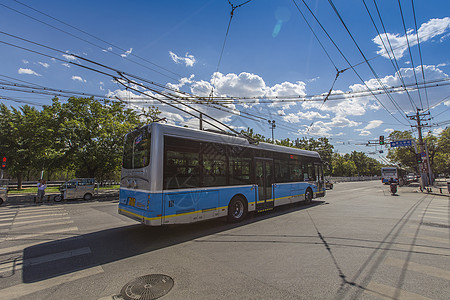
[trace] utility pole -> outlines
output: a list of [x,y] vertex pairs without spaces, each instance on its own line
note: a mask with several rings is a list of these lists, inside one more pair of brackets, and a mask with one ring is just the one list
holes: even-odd
[[268,122],[271,126],[272,134],[272,142],[274,145],[274,128],[276,127],[275,122],[275,120],[268,120]]
[[419,139],[419,149],[420,153],[416,154],[426,158],[419,164],[421,176],[421,187],[424,188],[427,184],[432,184],[433,180],[433,175],[429,163],[428,151],[426,151],[426,146],[423,140],[422,132],[422,128],[429,124],[421,122],[431,120],[424,117],[430,113],[420,113],[420,109],[418,107],[416,114],[411,116],[407,116],[408,118],[417,122],[417,125],[411,127],[417,127],[418,131]]

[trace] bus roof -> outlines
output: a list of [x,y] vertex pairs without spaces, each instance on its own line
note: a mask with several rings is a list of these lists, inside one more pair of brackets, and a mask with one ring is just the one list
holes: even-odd
[[262,150],[271,151],[310,157],[320,159],[319,152],[311,151],[290,147],[275,145],[267,143],[251,144],[246,138],[201,130],[165,124],[156,123],[152,123],[142,127],[150,127],[152,132],[155,131],[159,131],[164,135],[203,141],[207,142],[222,143],[239,146]]

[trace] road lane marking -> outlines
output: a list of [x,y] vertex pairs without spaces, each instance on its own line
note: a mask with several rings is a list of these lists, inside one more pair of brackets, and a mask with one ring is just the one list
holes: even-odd
[[20,215],[15,218],[15,220],[33,219],[38,218],[46,217],[59,216],[68,215],[68,213],[52,213],[52,214],[34,215],[21,217]]
[[[441,278],[450,281],[450,271],[443,269],[430,266],[416,263],[409,261],[407,264],[407,271],[412,271],[424,274],[435,277]],[[388,257],[384,259],[384,264],[400,268],[404,268],[405,266],[405,260],[403,260],[395,258]]]
[[450,239],[448,238],[442,238],[426,235],[427,236],[421,235],[417,235],[417,236],[410,234],[406,234],[408,235],[404,235],[405,237],[416,238],[422,240],[427,240],[441,243],[446,244],[450,244]]
[[[447,233],[448,231],[448,229],[446,228],[435,227],[423,225],[420,225],[420,231],[429,231],[441,233]],[[411,230],[417,230],[418,227],[416,226],[410,226]]]
[[[53,230],[42,232],[34,234],[18,234],[15,236],[9,236],[5,239],[8,241],[17,240],[23,240],[47,235],[52,234],[64,233],[70,231],[78,231],[78,227],[73,227],[65,228]],[[78,235],[78,233],[75,233],[71,235]]]
[[70,217],[68,216],[64,217],[62,217],[47,219],[43,219],[35,220],[23,221],[15,222],[12,224],[16,225],[27,224],[43,222],[48,222],[58,220],[70,219]]
[[77,280],[83,278],[103,273],[104,271],[101,266],[96,266],[94,267],[75,272],[44,280],[38,282],[30,283],[23,283],[13,286],[6,288],[0,290],[0,294],[3,299],[14,299],[35,293],[36,292],[60,285],[69,282]]
[[396,245],[396,249],[397,248],[404,250],[409,250],[412,252],[417,252],[433,254],[450,256],[450,250],[447,248],[442,247],[442,248],[433,247],[433,246],[428,247],[422,246],[400,245]]
[[365,293],[369,293],[381,298],[386,299],[411,300],[431,300],[431,299],[423,296],[393,287],[373,282],[370,282],[366,288]]
[[[34,224],[29,226],[26,226],[29,224],[27,224],[23,226],[14,226],[12,230],[11,228],[11,232],[16,232],[22,230],[27,229],[31,227],[33,229],[45,227],[50,226],[60,225],[64,225],[74,223],[74,221],[67,218],[67,220],[65,221],[61,221],[57,220],[57,222],[52,222],[55,220],[47,220],[47,223],[41,224],[37,224],[39,225]],[[14,225],[16,225],[15,222]]]
[[[425,211],[427,212],[423,212],[423,215],[426,215],[424,216],[430,215],[434,215],[449,216],[449,213],[447,212],[441,212],[441,211],[439,212],[435,211],[437,212],[433,211]],[[423,216],[422,215],[419,215],[419,216]]]
[[11,216],[9,215],[13,216],[18,212],[1,212],[0,214],[0,218],[4,216]]
[[83,255],[92,253],[90,247],[85,247],[83,248],[75,249],[57,253],[54,253],[38,257],[27,259],[23,262],[23,257],[16,257],[15,260],[0,264],[0,273],[10,272],[17,271],[23,268],[23,267],[27,267],[63,259],[71,258],[71,257]]
[[22,215],[29,215],[38,214],[55,213],[61,213],[68,212],[64,209],[48,209],[46,210],[27,211],[21,211],[17,214]]
[[[53,238],[47,238],[49,239],[44,239],[37,241],[25,244],[0,249],[0,255],[9,254],[23,251],[27,248],[32,247],[38,245],[55,242]],[[83,237],[77,236],[71,238],[74,240],[76,239],[80,239]],[[55,244],[58,242],[57,240]]]

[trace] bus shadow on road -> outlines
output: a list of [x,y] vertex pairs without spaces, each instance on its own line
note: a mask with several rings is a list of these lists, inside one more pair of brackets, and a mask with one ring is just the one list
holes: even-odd
[[196,223],[180,225],[172,225],[160,227],[151,227],[139,224],[113,228],[44,243],[25,248],[23,254],[23,263],[22,278],[24,283],[32,283],[60,276],[95,267],[168,247],[243,226],[290,213],[307,209],[320,205],[328,204],[324,201],[314,201],[310,204],[305,206],[298,205],[285,205],[268,212],[250,214],[243,222],[233,224],[227,223],[225,218],[215,219]]

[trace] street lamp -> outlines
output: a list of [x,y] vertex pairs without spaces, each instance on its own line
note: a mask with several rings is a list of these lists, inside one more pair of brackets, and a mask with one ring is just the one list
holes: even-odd
[[271,125],[272,135],[272,143],[274,143],[274,130],[276,126],[275,124],[275,120],[268,120],[269,125]]

